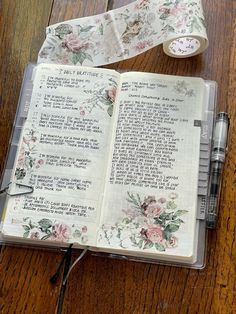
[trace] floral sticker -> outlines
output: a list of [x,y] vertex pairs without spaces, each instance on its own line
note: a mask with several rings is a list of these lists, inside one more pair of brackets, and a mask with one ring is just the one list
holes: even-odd
[[138,0],[128,5],[115,10],[114,12],[110,12],[90,17],[68,21],[63,23],[50,26],[47,29],[47,37],[40,51],[39,55],[38,62],[45,62],[76,65],[85,65],[92,66],[105,64],[125,59],[136,55],[170,39],[173,40],[173,34],[177,38],[180,36],[187,36],[192,34],[200,36],[207,40],[205,29],[205,24],[200,0]]
[[[55,57],[60,63],[65,64],[72,64],[76,65],[78,64],[82,65],[86,59],[93,63],[93,60],[90,51],[93,47],[93,43],[90,39],[90,32],[93,26],[89,26],[83,27],[79,25],[77,27],[77,31],[73,33],[73,27],[68,24],[61,24],[55,28],[54,33],[55,39],[51,38],[50,44],[43,48],[40,52],[39,56],[46,59],[49,53],[55,53]],[[55,44],[58,47],[55,50]],[[50,29],[49,32],[50,35]]]
[[15,174],[16,180],[21,180],[26,176],[27,172],[31,172],[34,167],[39,168],[43,166],[44,165],[44,161],[42,158],[38,159],[35,157],[37,153],[37,143],[38,139],[37,136],[37,132],[32,128],[30,129],[26,129],[22,141],[16,167]]
[[115,101],[117,88],[117,82],[111,78],[109,78],[108,84],[108,88],[107,85],[101,88],[100,84],[93,89],[84,92],[92,96],[81,104],[80,108],[80,115],[84,115],[88,114],[92,112],[94,108],[99,108],[103,111],[105,106],[107,113],[111,118],[113,111],[113,106]]
[[185,96],[193,97],[196,96],[194,90],[190,88],[188,88],[188,85],[186,81],[182,80],[183,81],[177,81],[175,85],[174,86],[174,92],[176,92],[178,94]]
[[163,197],[156,198],[155,196],[146,196],[142,201],[138,193],[136,196],[128,192],[127,201],[131,206],[123,211],[124,215],[121,220],[120,220],[112,226],[104,224],[101,229],[99,241],[105,241],[108,245],[113,246],[115,242],[119,247],[123,248],[136,247],[143,250],[152,248],[158,251],[166,251],[167,248],[173,248],[178,246],[178,239],[176,233],[184,222],[180,217],[186,214],[189,211],[184,209],[179,209],[176,199],[179,198],[177,194],[172,191],[167,198]]
[[33,221],[30,217],[25,217],[23,220],[24,223],[22,225],[23,237],[35,240],[44,240],[60,242],[69,242],[73,239],[74,242],[80,242],[84,245],[88,240],[87,232],[88,230],[86,226],[79,227],[73,224],[71,227],[65,224],[45,218],[41,219],[38,221]]

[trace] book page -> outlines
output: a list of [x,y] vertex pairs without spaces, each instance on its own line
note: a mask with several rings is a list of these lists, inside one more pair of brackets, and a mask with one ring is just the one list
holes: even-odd
[[48,240],[62,242],[76,242],[83,245],[95,245],[96,229],[100,214],[101,200],[103,193],[105,170],[107,157],[112,114],[119,74],[112,70],[85,68],[44,64],[37,67],[34,82],[33,92],[30,106],[20,143],[12,181],[32,186],[34,187],[34,192],[28,195],[9,198],[3,229],[4,235],[19,236],[33,240]]
[[111,151],[106,181],[105,193],[97,245],[103,249],[123,251],[127,254],[146,256],[150,254],[183,260],[192,260],[194,254],[196,221],[197,195],[202,108],[205,87],[203,79],[140,73],[128,73],[122,75],[119,94],[116,107]]

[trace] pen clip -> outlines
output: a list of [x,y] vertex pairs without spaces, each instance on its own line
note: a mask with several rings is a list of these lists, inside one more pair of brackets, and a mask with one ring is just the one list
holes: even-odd
[[34,188],[31,186],[23,184],[17,183],[15,183],[15,185],[22,188],[23,187],[29,189],[26,191],[19,191],[15,193],[9,193],[8,191],[11,185],[12,184],[14,183],[10,182],[6,187],[1,190],[0,189],[0,194],[6,193],[7,195],[12,196],[16,196],[30,194],[34,192]]
[[228,123],[227,134],[226,143],[226,147],[225,151],[226,149],[226,155],[228,153],[228,149],[229,137],[229,132],[230,122],[230,118],[228,114]]

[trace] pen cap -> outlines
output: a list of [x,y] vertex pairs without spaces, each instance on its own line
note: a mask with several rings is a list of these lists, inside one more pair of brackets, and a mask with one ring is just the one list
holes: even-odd
[[212,159],[213,161],[217,161],[224,162],[227,142],[228,132],[229,121],[228,114],[223,112],[219,112],[221,113],[217,114],[215,126],[213,141],[213,148]]

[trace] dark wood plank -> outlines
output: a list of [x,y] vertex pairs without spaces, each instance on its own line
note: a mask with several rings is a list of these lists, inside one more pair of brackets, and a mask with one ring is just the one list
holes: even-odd
[[0,37],[1,41],[0,48],[0,58],[1,62],[0,71],[0,116],[1,118],[0,123],[1,143],[0,158],[1,162],[0,166],[0,170],[2,173],[6,153],[10,136],[11,129],[15,114],[24,69],[28,62],[36,62],[38,52],[43,40],[45,32],[45,27],[48,22],[50,14],[52,1],[48,0],[32,0],[34,1],[24,0],[17,1],[11,0],[0,1],[0,14],[1,18],[0,23]]
[[74,0],[54,0],[54,1],[51,18],[50,19],[50,24],[52,24],[67,20],[81,17],[86,16],[93,15],[105,12],[107,8],[108,4],[108,0],[98,0],[94,1],[90,0],[80,0],[82,1]]
[[[171,74],[199,76],[218,81],[219,87],[218,108],[229,112],[231,116],[229,151],[226,164],[222,189],[219,223],[219,230],[209,233],[206,268],[200,271],[163,266],[108,259],[101,257],[88,256],[74,269],[69,279],[66,293],[63,313],[185,313],[236,313],[236,245],[235,241],[236,211],[236,122],[235,102],[236,94],[235,74],[236,70],[236,24],[235,19],[236,1],[203,0],[208,28],[210,46],[202,55],[187,59],[178,60],[165,56],[161,45],[138,57],[111,65],[110,68],[129,69]],[[30,58],[36,59],[37,52],[43,40],[45,26],[49,20],[51,1],[25,1],[1,1],[2,9],[0,24],[0,35],[1,41],[0,58],[5,61],[1,67],[0,104],[1,116],[2,146],[0,152],[1,167],[5,156],[11,125],[15,110],[24,66]],[[60,253],[19,248],[6,247],[2,250],[0,260],[0,313],[54,313],[60,286],[59,281],[53,288],[48,281],[61,257]],[[79,16],[101,13],[106,9],[107,1],[54,0],[50,20],[50,24]],[[109,9],[118,7],[132,1],[126,0],[109,1]],[[78,253],[73,256],[74,260]]]
[[4,247],[1,253],[0,260],[1,281],[0,288],[0,313],[53,313],[56,307],[60,286],[60,280],[53,288],[49,280],[55,270],[60,259],[60,255],[53,252],[49,252],[41,250],[35,250],[13,247]]
[[[0,170],[2,174],[13,122],[18,100],[24,69],[29,61],[36,62],[38,51],[42,43],[45,33],[44,29],[48,22],[53,1],[47,0],[23,0],[19,1],[9,0],[0,1],[0,58],[1,62],[0,71],[0,130],[1,138],[0,161]],[[0,263],[0,270],[1,274],[0,285],[0,313],[14,313],[9,309],[14,309],[18,312],[18,305],[22,310],[22,305],[19,299],[21,296],[26,300],[28,282],[25,278],[31,278],[31,273],[27,274],[32,256],[22,249],[18,255],[16,250],[9,248],[1,250]],[[21,268],[24,263],[28,266],[26,272],[21,273],[18,267]],[[17,277],[12,276],[13,272]],[[26,255],[29,257],[25,260]]]

